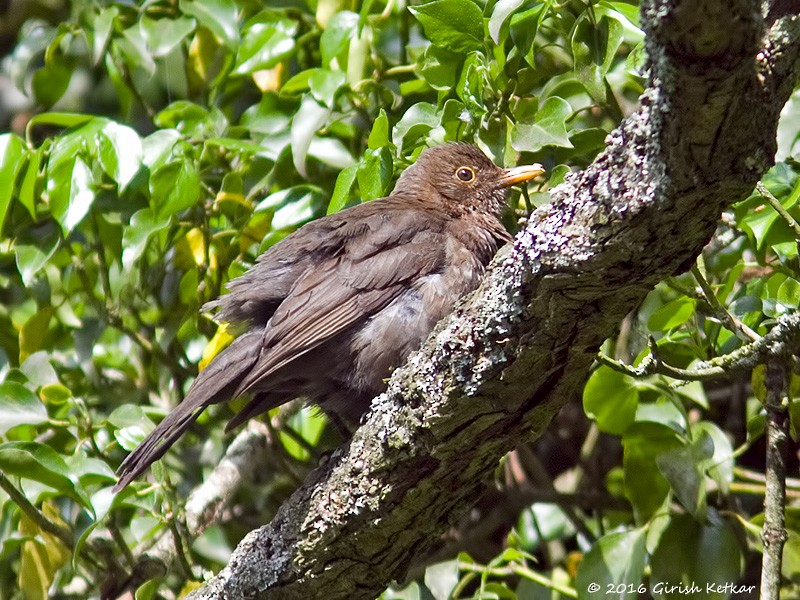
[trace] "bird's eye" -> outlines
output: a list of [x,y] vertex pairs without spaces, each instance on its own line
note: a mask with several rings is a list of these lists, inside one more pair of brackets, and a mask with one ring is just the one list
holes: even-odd
[[456,177],[463,182],[468,182],[472,181],[475,177],[475,173],[473,169],[468,167],[461,167],[456,170]]

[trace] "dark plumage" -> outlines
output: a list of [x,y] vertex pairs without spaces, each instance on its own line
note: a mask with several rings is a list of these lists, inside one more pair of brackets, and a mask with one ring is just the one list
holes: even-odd
[[526,181],[544,172],[539,165],[500,169],[473,145],[449,144],[423,152],[415,164],[401,175],[391,196],[353,207],[306,225],[262,254],[250,270],[228,284],[230,292],[211,304],[219,309],[218,320],[245,323],[247,329],[197,376],[186,397],[120,465],[117,489],[122,488],[164,454],[207,406],[246,394],[253,396],[248,405],[228,423],[228,429],[298,396],[318,405],[340,424],[355,425],[369,407],[370,400],[384,390],[386,377],[426,338],[438,320],[447,314],[459,298],[477,287],[486,266],[500,246],[510,239],[498,218],[504,207],[507,186]]

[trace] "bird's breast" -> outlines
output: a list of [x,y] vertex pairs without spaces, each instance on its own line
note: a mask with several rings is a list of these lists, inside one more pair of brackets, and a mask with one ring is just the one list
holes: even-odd
[[416,279],[387,306],[372,316],[362,328],[355,333],[352,346],[354,357],[354,374],[360,388],[379,391],[385,388],[384,381],[393,369],[401,366],[409,354],[420,347],[438,321],[451,312],[456,302],[466,294],[476,288],[484,271],[484,266],[469,249],[452,239],[448,243],[446,264],[439,272],[424,275]]

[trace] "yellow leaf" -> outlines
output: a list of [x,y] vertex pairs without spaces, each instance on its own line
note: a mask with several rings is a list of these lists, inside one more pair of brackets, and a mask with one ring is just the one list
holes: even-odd
[[[27,538],[36,538],[25,541],[22,546],[19,574],[19,583],[22,596],[28,600],[46,600],[48,596],[48,590],[52,583],[58,570],[67,563],[71,554],[69,549],[56,537],[40,529],[38,525],[30,519],[23,513],[20,518],[19,527],[20,534]],[[50,521],[66,527],[66,523],[61,518],[57,507],[50,502],[45,502],[42,508],[42,512]]]
[[273,68],[257,71],[252,74],[253,81],[261,92],[275,91],[280,89],[283,75],[283,64],[279,64]]
[[219,191],[215,197],[215,202],[217,205],[227,201],[228,202],[234,202],[248,208],[250,204],[242,193],[235,193],[224,191]]
[[21,364],[32,354],[41,349],[44,345],[44,341],[53,311],[53,307],[45,307],[37,312],[27,320],[20,330],[19,337],[19,345],[20,349],[19,360]]
[[206,255],[206,250],[205,239],[203,232],[200,228],[193,228],[187,232],[186,237],[194,259],[197,266],[201,266],[205,263]]
[[213,338],[209,342],[204,350],[202,358],[199,364],[199,368],[201,371],[223,350],[233,341],[234,337],[227,332],[228,327],[226,323],[219,326]]
[[219,72],[219,60],[221,44],[214,34],[205,27],[199,27],[190,44],[186,65],[187,77],[193,90],[201,90],[207,87],[210,82]]

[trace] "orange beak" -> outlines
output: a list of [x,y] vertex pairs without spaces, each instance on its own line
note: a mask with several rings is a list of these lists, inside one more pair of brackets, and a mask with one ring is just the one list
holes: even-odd
[[530,165],[524,165],[509,169],[505,169],[499,180],[501,186],[508,187],[520,183],[526,182],[536,177],[545,173],[544,167],[537,163]]

